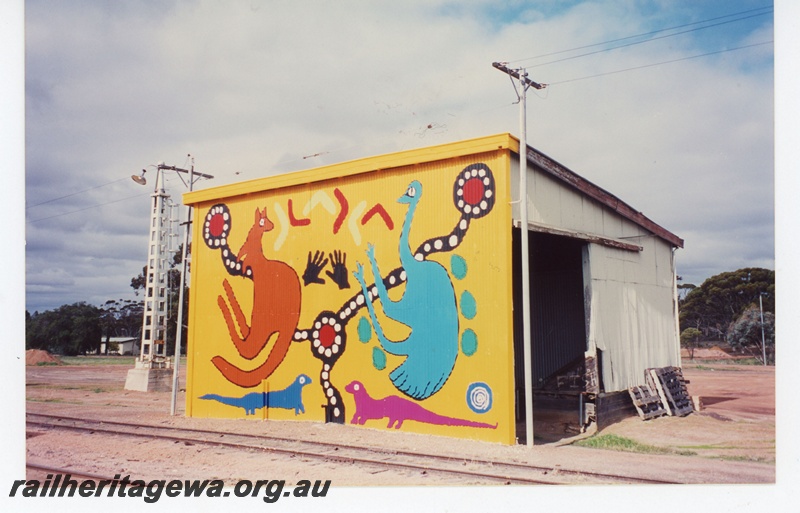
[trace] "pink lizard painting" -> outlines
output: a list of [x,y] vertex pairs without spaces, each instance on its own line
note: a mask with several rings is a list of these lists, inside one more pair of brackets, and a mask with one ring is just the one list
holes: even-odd
[[348,392],[353,394],[356,406],[356,411],[350,423],[362,425],[368,420],[378,420],[384,418],[390,419],[386,427],[399,429],[405,420],[410,420],[428,424],[496,429],[498,424],[490,424],[449,417],[437,414],[426,409],[414,401],[398,396],[388,396],[381,399],[372,398],[367,392],[363,384],[358,381],[353,381],[344,388]]

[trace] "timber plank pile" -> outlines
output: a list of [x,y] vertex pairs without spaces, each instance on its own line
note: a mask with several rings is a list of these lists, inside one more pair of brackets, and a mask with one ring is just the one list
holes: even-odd
[[585,359],[585,368],[584,385],[586,393],[594,394],[598,394],[600,390],[598,376],[598,363],[596,358],[592,356],[587,356]]
[[649,385],[643,386],[635,386],[630,388],[629,392],[635,407],[639,415],[643,420],[647,420],[667,414],[661,400],[660,396],[652,391]]
[[629,392],[637,411],[642,419],[646,420],[664,415],[684,417],[694,411],[692,399],[688,392],[680,367],[664,367],[662,368],[653,368],[645,370],[646,385],[630,387]]

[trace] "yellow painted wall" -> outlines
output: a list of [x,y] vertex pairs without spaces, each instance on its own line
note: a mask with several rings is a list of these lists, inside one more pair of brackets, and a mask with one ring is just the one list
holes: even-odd
[[[186,196],[195,206],[189,317],[187,415],[209,417],[304,420],[322,422],[340,405],[338,412],[346,424],[354,420],[356,398],[346,387],[355,380],[374,399],[390,398],[383,411],[395,420],[404,420],[399,430],[509,443],[515,442],[514,413],[509,184],[509,137],[479,140],[473,145],[479,152],[470,155],[468,142],[406,156],[357,160],[356,174],[306,171],[288,180],[285,176],[202,191]],[[361,286],[352,273],[361,262],[368,286],[375,282],[366,250],[371,243],[383,278],[400,266],[399,243],[410,205],[397,202],[415,179],[423,188],[410,225],[409,241],[411,252],[428,239],[441,239],[444,248],[465,214],[454,205],[454,186],[470,166],[476,169],[477,178],[485,188],[478,164],[484,164],[494,178],[493,207],[489,213],[471,220],[459,245],[454,250],[429,253],[425,261],[441,263],[455,291],[449,296],[458,312],[457,340],[420,340],[414,356],[396,356],[383,351],[367,308],[355,303]],[[234,345],[222,311],[232,308],[222,283],[228,282],[249,326],[269,326],[287,317],[285,300],[293,295],[274,286],[278,278],[260,275],[252,279],[227,272],[223,252],[226,243],[231,257],[239,252],[259,212],[264,209],[273,229],[262,234],[259,249],[267,259],[287,263],[281,272],[297,275],[300,298],[299,318],[288,350],[276,370],[253,386],[239,386],[225,377],[212,360],[217,356],[244,370],[261,366],[276,343],[277,334],[270,337],[264,349],[250,359],[244,358]],[[390,373],[403,362],[425,360],[438,344],[458,344],[456,360],[443,386],[432,395],[418,399],[407,396],[390,378]],[[427,329],[438,331],[437,304],[425,304],[427,299],[408,306],[408,326],[386,316],[380,298],[373,303],[379,324],[389,340],[401,340]],[[268,407],[247,411],[213,398],[201,398],[209,393],[238,399],[256,391],[273,393],[285,389],[304,373],[312,382],[300,390],[304,412],[285,408],[282,397]],[[317,276],[325,283],[305,283],[303,277],[309,261],[318,250],[329,260]],[[348,288],[342,288],[332,279],[334,251],[345,255]],[[268,310],[256,304],[256,319],[252,319],[255,287],[261,287],[278,307]],[[492,427],[443,425],[440,417],[429,418],[418,407],[442,416],[485,424]],[[315,324],[323,310],[346,316],[331,328],[316,329]],[[315,333],[330,343],[337,327],[341,329],[338,347],[335,340],[327,357],[312,343]],[[365,417],[363,427],[394,430],[389,417],[373,418]],[[406,283],[388,290],[393,302],[405,297]],[[390,222],[376,214],[366,221],[364,216],[378,204],[384,208]],[[333,406],[323,384],[326,380],[340,393]],[[419,377],[437,373],[424,364],[413,367]],[[474,332],[477,344],[474,350],[463,339],[466,330]],[[221,240],[220,232],[228,233],[221,247],[210,247],[204,240]],[[474,297],[476,315],[469,320],[468,296]],[[413,275],[417,289],[431,286]],[[381,352],[385,358],[385,368],[375,367]],[[475,198],[478,182],[472,181],[469,194]],[[491,390],[491,406],[486,402],[486,390]],[[466,265],[466,273],[458,266],[460,257]],[[400,162],[400,167],[386,166],[387,162]]]

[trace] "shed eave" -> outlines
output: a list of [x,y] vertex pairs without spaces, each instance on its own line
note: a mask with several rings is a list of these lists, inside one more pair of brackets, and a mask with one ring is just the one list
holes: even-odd
[[[633,222],[677,248],[684,248],[684,240],[646,217],[642,212],[638,211],[614,195],[589,181],[529,145],[527,151],[527,157],[529,164],[547,173],[572,188],[604,205],[623,217]],[[517,140],[517,149],[519,145]]]
[[373,172],[474,154],[506,149],[519,152],[519,141],[508,133],[502,133],[493,135],[451,143],[370,157],[299,171],[266,177],[184,193],[182,202],[187,205],[194,205],[207,201],[212,201],[260,191],[270,190]]

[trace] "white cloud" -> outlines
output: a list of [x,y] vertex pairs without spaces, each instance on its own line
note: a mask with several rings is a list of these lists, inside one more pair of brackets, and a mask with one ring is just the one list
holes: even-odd
[[[384,153],[507,131],[518,133],[515,96],[508,78],[491,67],[491,61],[523,58],[624,36],[677,22],[675,10],[638,11],[636,5],[609,2],[510,4],[500,9],[495,2],[310,3],[253,1],[244,3],[211,2],[71,3],[47,1],[26,3],[27,95],[27,199],[29,206],[129,176],[160,160],[183,167],[192,153],[198,170],[215,175],[218,184]],[[747,264],[772,266],[772,48],[765,46],[559,85],[560,81],[695,55],[707,50],[689,35],[530,69],[532,79],[555,84],[529,97],[529,143],[616,195],[688,241],[679,258],[679,272],[698,282],[710,274]],[[129,279],[139,272],[147,238],[147,196],[109,203],[148,191],[127,180],[28,209],[28,305],[40,309],[96,297],[98,302],[130,293]],[[747,30],[729,31],[731,47],[771,37],[769,15]],[[74,281],[38,304],[40,287],[51,277],[55,288],[63,275]],[[170,187],[177,200],[184,188],[176,179]],[[105,204],[85,211],[52,217],[87,206]],[[754,239],[762,250],[753,254]],[[109,257],[121,265],[105,265]]]

